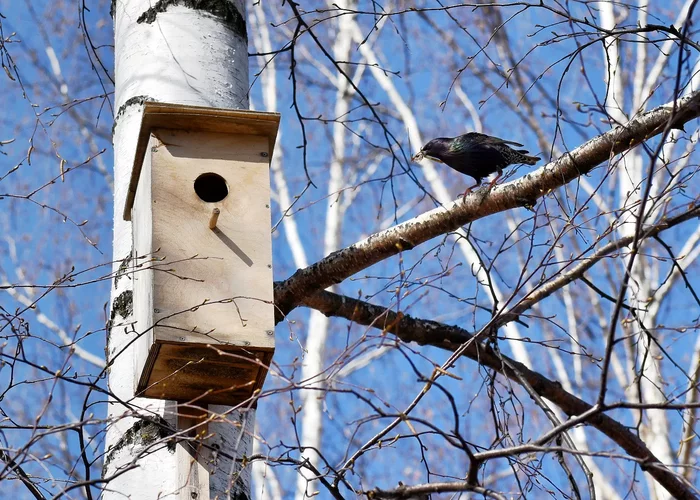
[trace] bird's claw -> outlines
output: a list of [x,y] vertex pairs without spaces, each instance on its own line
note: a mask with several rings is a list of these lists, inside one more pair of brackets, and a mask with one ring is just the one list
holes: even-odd
[[479,184],[472,186],[467,188],[463,194],[463,203],[467,202],[466,201],[466,197],[467,195],[472,193],[474,189],[479,187]]

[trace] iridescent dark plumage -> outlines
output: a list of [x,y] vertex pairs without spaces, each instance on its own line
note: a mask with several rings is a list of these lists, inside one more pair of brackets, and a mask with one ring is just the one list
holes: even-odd
[[474,188],[481,184],[482,179],[498,171],[498,176],[490,183],[492,187],[501,176],[505,167],[512,164],[524,164],[535,165],[541,158],[528,155],[528,151],[523,149],[519,150],[513,149],[509,146],[523,147],[522,144],[479,133],[472,132],[453,138],[437,138],[430,141],[413,157],[413,161],[419,161],[425,157],[442,162],[461,173],[471,176],[476,180],[476,184],[470,187],[465,191],[465,195]]

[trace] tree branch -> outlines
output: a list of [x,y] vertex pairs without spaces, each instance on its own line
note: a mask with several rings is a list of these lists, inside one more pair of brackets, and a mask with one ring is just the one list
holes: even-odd
[[[15,473],[17,477],[27,488],[34,497],[38,500],[46,500],[45,497],[38,488],[15,460],[2,450],[0,450],[0,460],[6,463],[10,471]],[[4,478],[0,477],[0,479],[6,479],[7,477]]]
[[432,494],[452,492],[452,493],[467,492],[467,491],[483,495],[486,498],[493,498],[499,500],[505,500],[507,496],[496,491],[487,488],[471,485],[466,482],[446,482],[442,483],[430,483],[411,486],[402,484],[395,489],[391,490],[384,490],[377,488],[371,491],[366,492],[367,498],[372,499],[427,499]]
[[[373,327],[395,335],[402,341],[437,347],[453,352],[464,347],[465,356],[505,376],[520,385],[525,381],[539,395],[559,406],[563,412],[572,417],[591,411],[593,406],[563,389],[561,384],[496,351],[489,345],[476,341],[473,334],[461,328],[429,320],[419,319],[359,300],[325,291],[319,291],[301,300],[301,304],[320,311],[328,316],[342,317],[359,324]],[[652,476],[677,499],[693,499],[697,498],[691,487],[684,482],[655,457],[642,440],[625,426],[605,414],[592,412],[591,416],[585,420],[616,443],[630,455],[640,461],[641,468]]]
[[[568,271],[561,274],[557,277],[545,283],[532,291],[509,310],[498,317],[493,324],[497,327],[516,319],[519,315],[531,308],[537,303],[576,280],[582,278],[586,272],[602,259],[632,243],[634,235],[622,237],[608,243],[599,249],[591,256],[583,259]],[[641,231],[640,240],[655,237],[662,232],[700,215],[700,206],[691,205],[687,210],[673,217],[661,220],[655,224]]]
[[316,291],[341,282],[354,274],[394,255],[481,218],[513,208],[532,205],[540,198],[591,170],[610,157],[625,151],[662,132],[669,120],[674,128],[682,128],[683,124],[700,115],[700,91],[674,101],[636,117],[628,122],[590,140],[569,153],[529,174],[512,182],[496,187],[484,197],[480,192],[468,196],[464,202],[455,201],[449,208],[439,207],[415,218],[373,235],[344,249],[334,252],[309,267],[299,270],[286,280],[275,284],[276,322],[280,321],[306,297]]

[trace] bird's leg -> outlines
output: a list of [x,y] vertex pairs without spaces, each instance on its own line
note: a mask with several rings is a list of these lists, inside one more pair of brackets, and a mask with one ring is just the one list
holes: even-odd
[[503,173],[502,169],[499,169],[498,171],[498,175],[489,183],[487,191],[489,193],[499,179],[502,177]]
[[472,192],[473,189],[481,185],[481,179],[478,179],[476,183],[476,184],[473,185],[469,187],[464,191],[463,198],[463,204],[466,200],[466,195]]
[[498,175],[488,184],[487,189],[484,190],[480,200],[479,204],[483,203],[486,198],[498,180],[502,177],[503,172],[500,168],[498,171]]

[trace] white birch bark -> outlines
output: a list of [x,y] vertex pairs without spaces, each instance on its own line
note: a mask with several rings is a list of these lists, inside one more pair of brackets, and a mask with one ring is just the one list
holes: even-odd
[[[305,347],[306,351],[301,372],[301,381],[306,390],[301,392],[302,403],[301,422],[301,460],[308,460],[316,466],[319,462],[319,457],[315,450],[320,450],[322,441],[324,392],[326,382],[323,368],[325,348],[329,330],[329,318],[317,311],[311,310],[309,320],[309,325]],[[334,115],[339,121],[333,124],[333,154],[329,170],[329,178],[327,190],[329,203],[327,209],[323,248],[323,254],[327,255],[339,248],[342,226],[343,205],[341,201],[341,192],[344,182],[342,165],[345,153],[347,128],[342,123],[348,113],[352,96],[349,83],[344,75],[337,73],[335,77],[336,97]],[[338,18],[336,35],[332,50],[336,61],[349,61],[352,41],[351,21],[353,16],[347,15]],[[296,490],[296,499],[314,496],[313,475],[308,469],[301,468],[297,481]],[[337,2],[341,8],[348,7],[352,2]]]
[[[634,234],[637,208],[642,199],[642,191],[644,187],[645,167],[642,156],[638,149],[633,149],[620,159],[617,168],[618,194],[623,210],[619,222],[618,232],[623,238]],[[642,401],[649,403],[663,403],[666,399],[662,391],[664,383],[660,365],[658,360],[661,353],[657,345],[641,331],[641,325],[634,323],[628,323],[622,327],[626,334],[634,333],[639,337],[637,357],[644,365],[635,364],[639,374]],[[626,119],[624,111],[625,99],[618,40],[610,39],[606,46],[606,75],[607,91],[605,107],[614,124],[624,123]],[[669,428],[666,412],[662,410],[648,409],[640,429],[640,434],[652,452],[665,464],[672,465],[674,461],[669,439]],[[630,282],[629,305],[635,308],[643,308],[651,294],[648,259],[640,254],[635,261]],[[611,1],[600,2],[602,27],[606,29],[613,29],[615,25],[614,5]],[[670,498],[668,492],[647,474],[646,477],[652,496],[658,500]],[[635,84],[640,85],[644,64],[641,59],[645,57],[644,47],[637,54]],[[633,88],[632,93],[634,104],[639,105],[645,97],[644,88]],[[643,12],[641,21],[646,18],[646,5],[642,2],[640,6]],[[633,327],[635,332],[628,331]]]
[[[209,12],[172,4],[160,9],[149,0],[121,0],[115,3],[115,22],[116,108],[114,140],[115,157],[114,234],[114,260],[127,262],[132,250],[131,223],[123,220],[122,215],[133,161],[143,102],[147,100],[224,108],[248,108],[248,64],[245,28],[245,8],[242,0],[231,0],[229,7],[237,22],[228,22]],[[122,275],[112,291],[112,308],[114,319],[108,343],[108,356],[112,363],[108,385],[117,398],[109,401],[110,424],[107,436],[104,475],[110,481],[103,498],[151,499],[156,498],[192,498],[198,491],[198,483],[190,454],[183,445],[167,446],[168,437],[163,427],[148,422],[142,418],[176,427],[176,403],[134,397],[136,372],[129,345],[135,334],[129,334],[131,318],[131,279]],[[210,498],[223,498],[238,494],[248,498],[249,471],[239,474],[236,464],[222,455],[249,455],[255,412],[230,412],[227,407],[210,406],[209,411],[221,417],[209,424],[209,431],[213,436],[207,443],[220,447],[221,453],[212,457],[212,473],[208,479]]]

